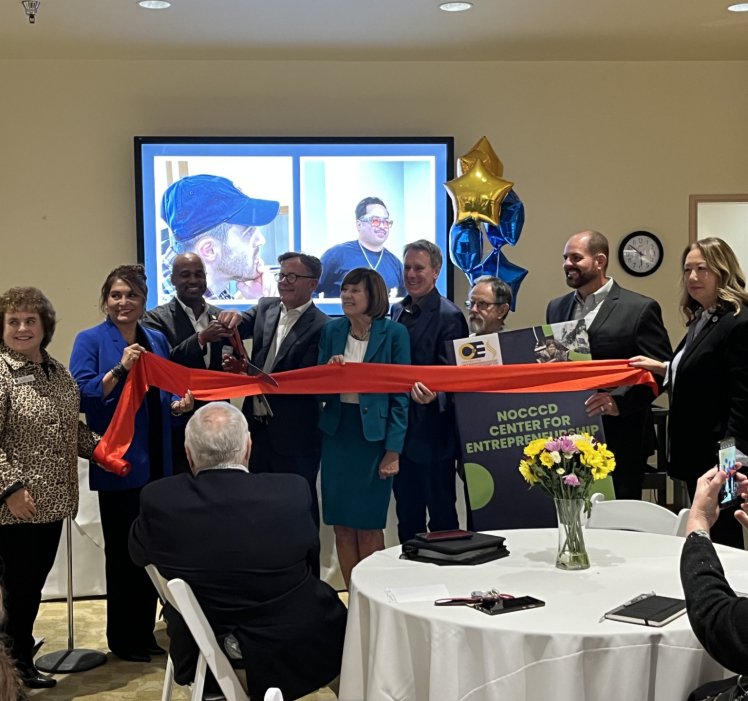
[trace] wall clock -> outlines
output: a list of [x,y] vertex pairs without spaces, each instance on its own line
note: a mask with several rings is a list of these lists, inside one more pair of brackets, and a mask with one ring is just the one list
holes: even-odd
[[625,271],[634,276],[644,277],[653,273],[661,266],[664,255],[664,248],[659,238],[653,233],[646,231],[636,231],[625,236],[619,245],[618,254],[620,264]]

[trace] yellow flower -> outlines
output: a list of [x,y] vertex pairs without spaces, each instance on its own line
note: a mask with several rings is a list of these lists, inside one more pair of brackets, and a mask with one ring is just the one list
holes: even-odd
[[525,481],[532,485],[536,484],[538,480],[531,467],[530,463],[525,460],[521,460],[519,466],[519,470],[521,474]]
[[606,460],[604,457],[600,456],[598,461],[593,465],[592,470],[593,479],[598,480],[605,478],[615,467],[615,460],[611,458]]
[[542,465],[547,468],[550,468],[554,466],[555,462],[552,455],[547,452],[542,452],[540,455],[539,460]]
[[544,450],[547,441],[546,437],[532,440],[524,449],[525,456],[530,457],[535,457]]

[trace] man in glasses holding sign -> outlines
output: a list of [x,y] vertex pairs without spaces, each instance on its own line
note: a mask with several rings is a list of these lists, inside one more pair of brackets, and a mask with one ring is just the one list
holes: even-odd
[[361,267],[375,270],[383,277],[390,298],[404,296],[403,264],[395,255],[384,247],[394,223],[383,201],[375,197],[366,197],[358,203],[355,210],[356,226],[359,235],[356,240],[342,243],[332,247],[323,254],[321,259],[323,270],[317,289],[317,293],[327,299],[340,297],[340,286],[343,279],[350,270]]

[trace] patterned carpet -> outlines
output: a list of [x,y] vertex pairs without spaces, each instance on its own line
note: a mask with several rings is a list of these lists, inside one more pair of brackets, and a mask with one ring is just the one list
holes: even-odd
[[[28,696],[36,701],[69,701],[73,699],[84,699],[91,701],[160,701],[162,692],[166,657],[154,658],[151,663],[132,663],[122,661],[108,653],[104,635],[105,600],[82,600],[75,603],[75,647],[99,650],[107,653],[107,663],[87,672],[57,675],[58,684],[55,688],[47,690],[28,690]],[[34,632],[37,637],[45,637],[39,656],[67,648],[67,607],[65,602],[43,602]],[[328,688],[304,697],[302,701],[333,701],[336,697]],[[172,701],[190,701],[189,688],[174,685]],[[161,647],[168,648],[168,639],[163,622],[158,622],[156,632],[156,637]]]

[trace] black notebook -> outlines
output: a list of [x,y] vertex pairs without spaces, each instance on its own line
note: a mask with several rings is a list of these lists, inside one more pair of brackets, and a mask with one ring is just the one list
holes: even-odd
[[686,609],[686,600],[656,595],[644,595],[605,614],[605,618],[618,621],[627,622],[655,627],[661,627],[685,613]]

